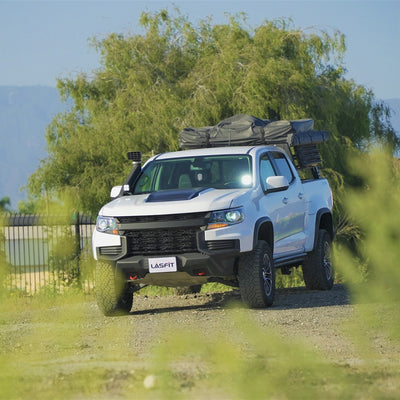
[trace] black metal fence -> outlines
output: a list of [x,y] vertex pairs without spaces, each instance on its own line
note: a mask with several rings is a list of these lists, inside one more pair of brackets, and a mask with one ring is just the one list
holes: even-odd
[[95,225],[91,218],[77,213],[71,217],[58,216],[11,214],[2,214],[0,218],[0,277],[5,288],[22,293],[31,294],[46,290],[61,292],[73,285],[78,286],[86,292],[91,292],[93,288],[93,262],[91,254],[91,236]]

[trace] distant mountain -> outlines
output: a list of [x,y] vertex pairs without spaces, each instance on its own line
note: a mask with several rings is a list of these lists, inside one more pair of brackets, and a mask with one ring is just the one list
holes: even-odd
[[46,127],[56,114],[66,109],[67,105],[61,102],[58,92],[56,88],[40,86],[24,87],[0,86],[0,149],[1,153],[0,162],[0,199],[6,196],[11,197],[11,209],[16,209],[19,200],[26,199],[26,193],[19,191],[26,184],[28,177],[36,170],[41,159],[46,157],[46,149],[45,133]]

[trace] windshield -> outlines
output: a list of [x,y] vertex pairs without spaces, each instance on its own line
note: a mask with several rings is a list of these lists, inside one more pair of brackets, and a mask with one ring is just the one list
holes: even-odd
[[214,188],[219,189],[244,188],[252,186],[252,179],[251,160],[249,156],[245,155],[217,155],[215,156],[207,156],[182,158],[163,160],[154,160],[145,167],[135,185],[134,194],[148,193],[153,191],[194,188]]

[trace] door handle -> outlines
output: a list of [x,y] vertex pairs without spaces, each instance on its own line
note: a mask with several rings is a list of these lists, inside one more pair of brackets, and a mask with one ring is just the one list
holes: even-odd
[[304,193],[299,193],[298,196],[299,199],[303,199],[304,195]]
[[289,199],[286,197],[285,196],[282,200],[283,203],[286,204],[287,204]]

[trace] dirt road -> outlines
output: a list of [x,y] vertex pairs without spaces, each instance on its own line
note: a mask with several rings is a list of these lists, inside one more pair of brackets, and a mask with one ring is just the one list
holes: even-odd
[[[342,336],[340,331],[344,322],[353,318],[353,308],[350,304],[348,291],[342,286],[337,284],[331,291],[309,291],[302,287],[293,289],[278,289],[273,307],[259,310],[246,310],[246,312],[258,326],[276,328],[283,336],[298,338],[304,337],[320,350],[326,351],[328,355],[339,361],[344,361],[351,356],[350,346]],[[192,295],[151,297],[135,296],[130,317],[126,318],[126,324],[134,324],[136,328],[136,337],[133,344],[138,354],[145,354],[151,344],[155,339],[157,327],[176,325],[180,329],[201,327],[208,332],[216,332],[222,329],[228,332],[233,329],[228,315],[238,309],[244,309],[238,291],[231,292],[191,294]]]
[[[132,310],[128,316],[120,317],[103,317],[94,303],[88,304],[94,315],[91,328],[96,331],[105,323],[111,325],[118,326],[118,330],[132,333],[128,337],[129,346],[139,358],[146,359],[153,346],[162,343],[164,331],[177,332],[188,330],[202,331],[204,335],[228,335],[235,330],[233,317],[236,312],[242,311],[259,327],[275,329],[283,337],[304,340],[316,349],[321,351],[334,362],[345,363],[353,363],[357,357],[346,332],[346,324],[354,319],[354,306],[350,304],[350,295],[343,285],[335,285],[331,291],[310,291],[303,287],[277,290],[274,304],[271,308],[256,310],[246,309],[241,302],[239,291],[194,294],[177,296],[172,295],[149,297],[135,294]],[[377,345],[381,354],[389,358],[400,359],[400,349],[394,352],[391,344],[377,338]]]
[[[371,369],[381,371],[381,364],[359,370],[360,354],[354,343],[354,335],[349,334],[347,323],[355,318],[358,306],[350,304],[348,291],[342,286],[336,284],[331,291],[309,291],[304,288],[278,289],[273,307],[267,309],[249,310],[242,305],[238,291],[158,296],[135,295],[132,311],[128,316],[103,317],[94,301],[82,301],[30,304],[0,309],[0,386],[8,398],[25,398],[33,392],[40,398],[158,398],[166,393],[185,396],[189,394],[195,398],[223,398],[232,385],[225,380],[221,389],[218,376],[223,376],[226,370],[233,382],[252,371],[256,371],[253,379],[255,383],[269,377],[271,390],[275,390],[272,385],[281,379],[290,364],[291,353],[297,350],[297,343],[304,343],[305,347],[296,356],[310,355],[302,361],[299,374],[304,393],[318,389],[317,397],[327,390],[335,392],[349,371],[356,381],[342,385],[343,393],[351,389],[354,396],[364,391],[365,384],[370,386],[373,396],[397,394],[400,389],[398,385],[400,352],[399,346],[379,335],[375,335],[373,345],[381,363],[385,363],[385,374],[376,375],[380,386],[371,377]],[[315,357],[328,361],[330,365],[341,366],[338,374],[326,381],[327,372],[315,370]],[[274,344],[262,342],[260,347],[257,335],[265,331],[275,332],[279,340]],[[230,361],[221,371],[209,375],[209,368],[218,368],[226,362],[225,357],[240,360],[240,375]],[[266,375],[264,369],[271,358],[284,363],[285,367]],[[163,363],[167,379],[152,388],[158,367]],[[311,380],[307,378],[307,368],[311,368],[315,377]],[[243,315],[248,326],[256,332],[255,337],[243,324]],[[281,398],[291,398],[290,387]],[[194,360],[186,357],[194,349]],[[275,353],[267,353],[275,345]],[[130,397],[133,389],[138,397]],[[165,361],[155,362],[158,356]],[[386,318],[390,318],[390,314],[381,313]],[[190,347],[185,349],[185,340]],[[179,336],[178,340],[173,341],[174,336]],[[190,337],[190,332],[197,336]]]

